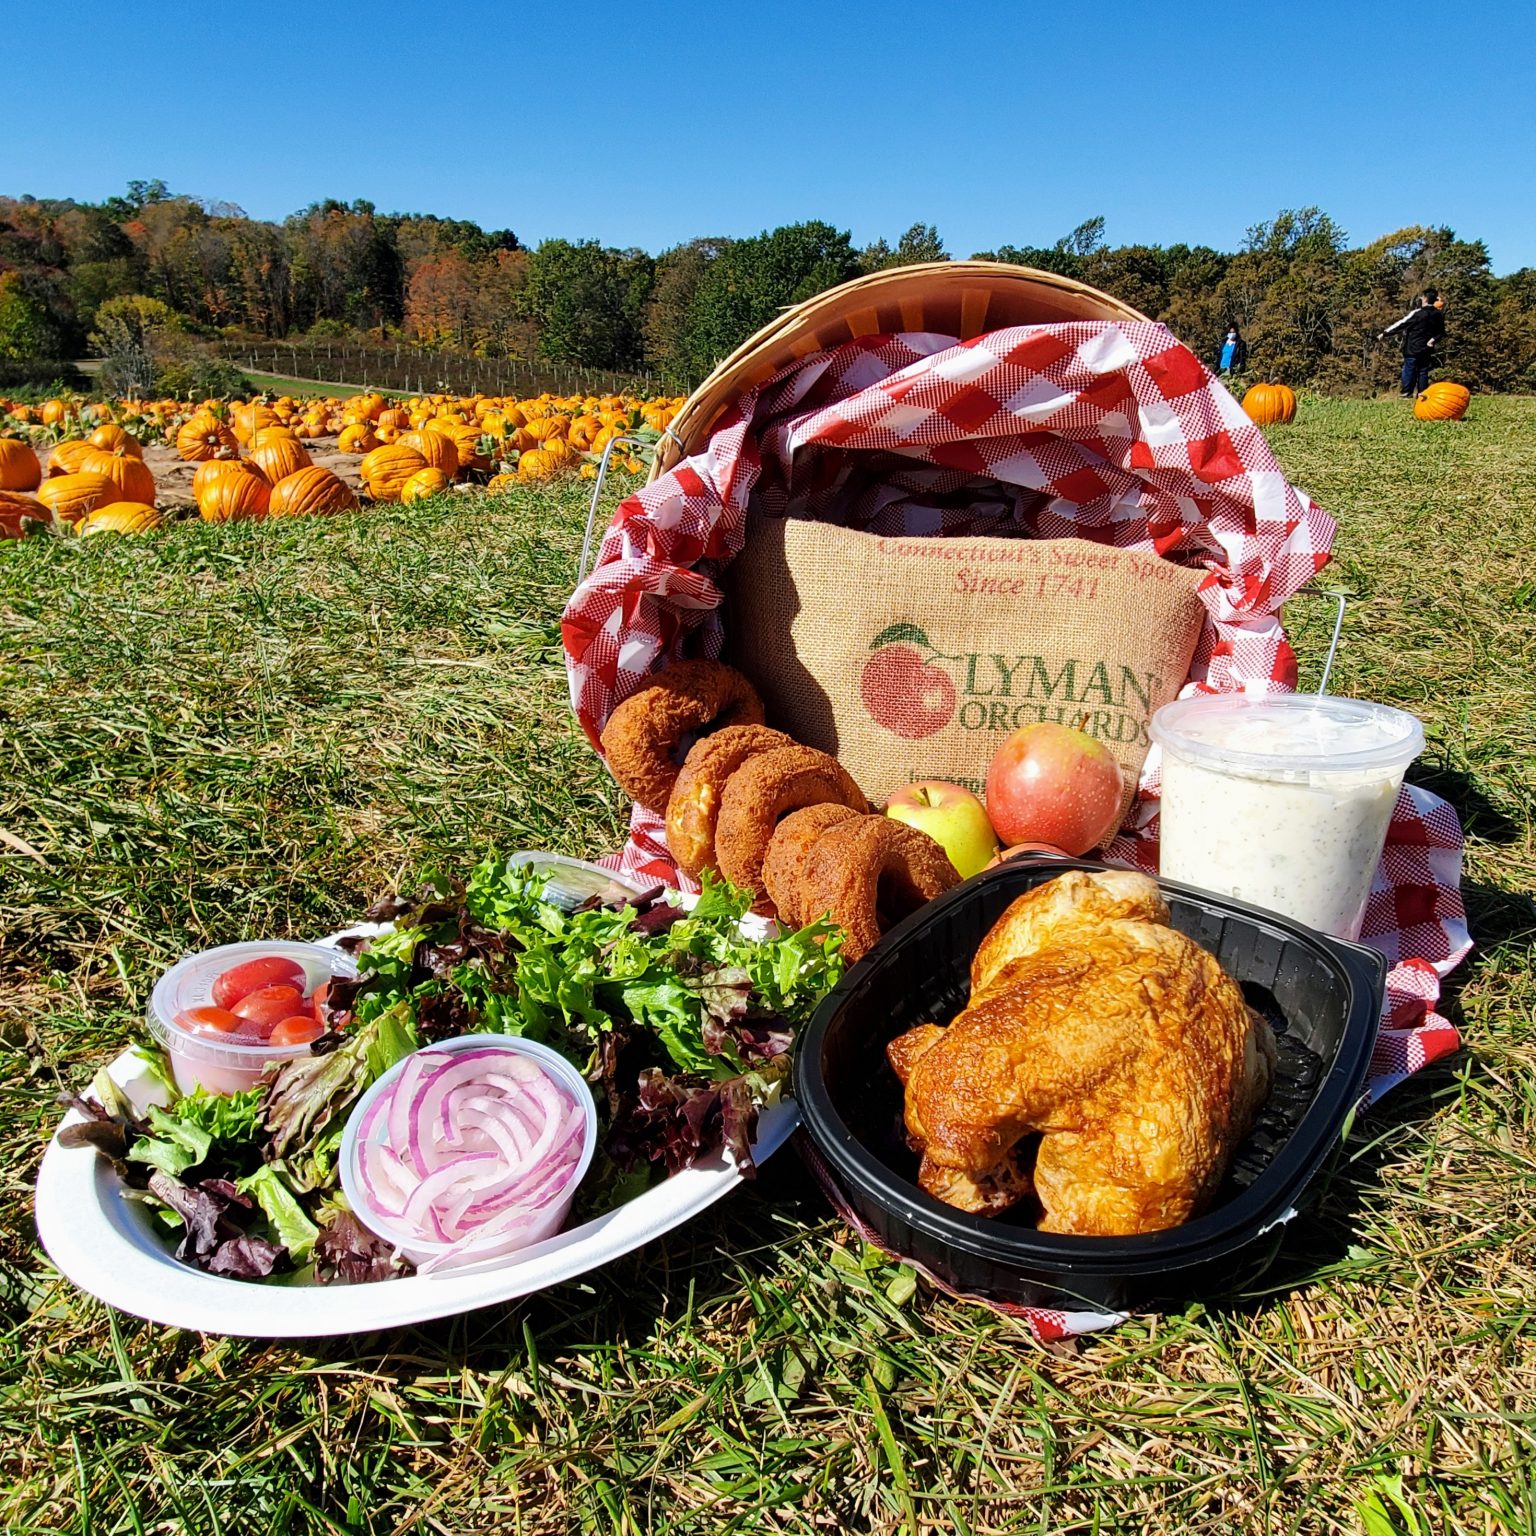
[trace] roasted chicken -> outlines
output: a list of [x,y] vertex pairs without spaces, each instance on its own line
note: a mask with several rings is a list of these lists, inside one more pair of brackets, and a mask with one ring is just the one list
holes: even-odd
[[1271,1031],[1212,955],[1168,925],[1169,914],[1154,881],[1135,873],[1070,871],[1033,889],[1011,904],[983,941],[972,963],[970,1003],[947,1028],[925,1024],[891,1041],[886,1056],[904,1087],[904,1118],[910,1144],[923,1155],[919,1182],[933,1196],[970,1212],[997,1213],[1033,1192],[1043,1208],[1042,1231],[1116,1236],[1162,1230],[1196,1216],[1211,1199],[1269,1092],[1276,1052]]

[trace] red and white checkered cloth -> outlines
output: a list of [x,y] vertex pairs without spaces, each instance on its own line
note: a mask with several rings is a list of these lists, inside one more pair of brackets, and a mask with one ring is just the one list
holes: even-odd
[[[990,535],[1086,539],[1163,556],[1208,572],[1199,592],[1208,612],[1184,692],[1293,691],[1298,670],[1279,610],[1329,559],[1335,522],[1286,480],[1262,433],[1210,371],[1163,327],[1154,323],[1082,322],[1006,329],[965,342],[927,333],[868,336],[793,364],[733,404],[701,451],[619,505],[591,572],[571,598],[561,622],[573,706],[594,747],[611,710],[656,671],[685,654],[721,655],[723,638],[718,575],[744,545],[748,508],[895,536]],[[1367,1095],[1373,1099],[1460,1043],[1453,1026],[1432,1011],[1442,978],[1471,948],[1459,891],[1462,836],[1454,810],[1427,791],[1404,787],[1370,897],[1362,940],[1385,952],[1393,968]],[[1155,747],[1144,768],[1136,805],[1108,854],[1156,872],[1159,763]],[[636,807],[626,848],[605,863],[637,876],[684,885],[667,850],[661,821]],[[1029,1314],[1042,1338],[1084,1330],[1085,1315]]]

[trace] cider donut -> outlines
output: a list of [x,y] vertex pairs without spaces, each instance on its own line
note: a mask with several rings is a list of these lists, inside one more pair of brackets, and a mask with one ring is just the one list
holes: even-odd
[[858,816],[858,812],[841,803],[831,802],[802,808],[786,816],[778,825],[769,842],[762,866],[762,880],[768,896],[775,906],[781,927],[798,928],[806,921],[800,910],[800,885],[807,859],[815,843],[826,830],[837,823]]
[[704,869],[715,869],[715,842],[721,797],[728,778],[749,759],[764,752],[795,744],[788,735],[759,724],[727,726],[699,740],[689,751],[669,797],[666,812],[666,841],[681,871],[696,880]]
[[741,672],[721,663],[705,660],[689,660],[672,663],[614,709],[600,735],[604,756],[617,782],[632,799],[657,816],[663,816],[691,739],[728,726],[764,723],[762,699]]
[[959,882],[959,876],[940,844],[925,833],[883,815],[868,815],[830,827],[816,842],[807,858],[800,885],[799,910],[802,923],[826,916],[843,928],[845,936],[842,952],[851,964],[867,954],[891,926]]
[[720,872],[735,885],[752,890],[759,901],[765,894],[762,878],[763,860],[780,819],[792,811],[815,804],[836,803],[866,813],[870,803],[846,770],[830,755],[810,747],[793,745],[770,750],[749,759],[726,780],[716,831],[715,852]]

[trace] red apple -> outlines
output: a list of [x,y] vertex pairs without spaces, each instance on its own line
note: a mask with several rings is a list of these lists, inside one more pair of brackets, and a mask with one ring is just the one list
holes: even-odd
[[920,651],[908,644],[890,644],[879,650],[865,663],[861,675],[861,695],[868,713],[881,725],[905,739],[916,740],[933,734],[952,720],[957,703],[954,682],[941,668],[928,664]]
[[1119,765],[1104,745],[1085,733],[1060,724],[1045,721],[1021,727],[1006,738],[992,759],[987,776],[985,805],[993,825],[1005,844],[1047,842],[1071,855],[1081,855],[1109,840],[1120,822],[1123,784]]
[[962,786],[940,781],[916,781],[893,793],[887,801],[885,814],[927,834],[940,844],[962,879],[984,870],[999,844],[981,799]]

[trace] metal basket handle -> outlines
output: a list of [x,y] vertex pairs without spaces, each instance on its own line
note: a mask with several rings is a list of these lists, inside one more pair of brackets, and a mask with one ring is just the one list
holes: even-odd
[[578,587],[587,575],[594,527],[601,496],[614,450],[621,445],[644,448],[647,444],[645,440],[629,437],[615,437],[606,444],[595,480],[583,540],[576,582]]
[[1299,589],[1293,596],[1326,598],[1336,603],[1336,612],[1329,645],[1320,680],[1316,692],[1319,697],[1325,695],[1333,664],[1340,644],[1343,620],[1349,594],[1337,588],[1326,588],[1307,585]]

